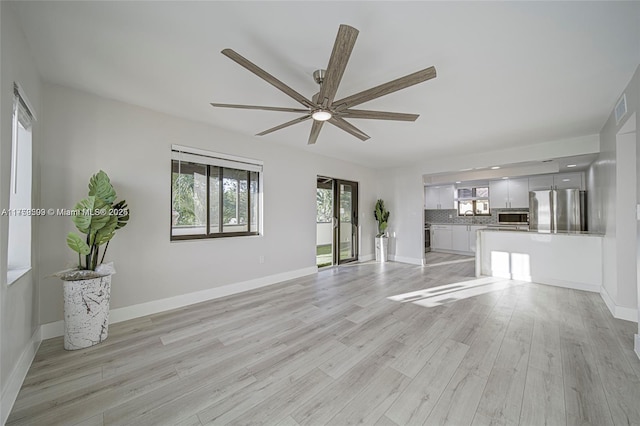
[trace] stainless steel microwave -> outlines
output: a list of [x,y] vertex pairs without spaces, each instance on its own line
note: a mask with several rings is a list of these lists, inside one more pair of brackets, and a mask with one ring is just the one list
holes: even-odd
[[508,212],[499,212],[497,218],[498,224],[507,225],[527,225],[529,222],[529,211],[510,211]]

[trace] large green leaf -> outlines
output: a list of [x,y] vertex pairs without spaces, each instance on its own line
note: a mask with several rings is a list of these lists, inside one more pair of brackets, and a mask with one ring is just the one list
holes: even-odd
[[128,223],[129,217],[129,212],[128,207],[125,200],[122,200],[117,203],[113,205],[113,210],[117,216],[117,225],[116,230],[124,227]]
[[116,192],[111,184],[108,175],[104,171],[100,170],[97,174],[93,175],[90,179],[89,186],[89,195],[98,198],[102,200],[106,203],[110,205],[113,203],[116,197]]
[[67,236],[66,240],[69,247],[76,252],[82,255],[88,255],[90,252],[90,248],[82,238],[77,234],[71,231]]
[[76,204],[74,208],[74,215],[72,216],[72,220],[75,225],[80,232],[87,234],[90,230],[92,219],[92,214],[94,209],[95,201],[95,197],[91,196],[83,199]]
[[112,214],[109,218],[105,226],[96,232],[94,244],[99,246],[105,244],[112,239],[115,234],[117,228],[118,222],[118,217]]
[[110,214],[111,205],[105,202],[99,198],[95,198],[94,208],[92,213],[90,227],[90,232],[93,233],[103,228],[109,222],[110,218]]

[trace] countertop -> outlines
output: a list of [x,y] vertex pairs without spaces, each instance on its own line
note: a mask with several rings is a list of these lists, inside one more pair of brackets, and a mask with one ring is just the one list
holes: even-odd
[[[481,231],[496,232],[512,232],[534,234],[546,234],[569,235],[596,236],[602,238],[603,234],[591,231],[561,231],[553,232],[522,229],[524,225],[510,225],[488,224],[476,224],[472,223],[468,224],[452,223],[440,223],[433,222],[425,224],[425,228],[435,225],[465,226],[479,226],[484,227]],[[516,229],[517,226],[520,229]]]
[[487,232],[504,232],[523,233],[530,234],[553,235],[564,235],[587,236],[591,236],[602,237],[603,234],[591,231],[558,231],[554,232],[533,230],[519,230],[499,228],[489,227],[480,231]]

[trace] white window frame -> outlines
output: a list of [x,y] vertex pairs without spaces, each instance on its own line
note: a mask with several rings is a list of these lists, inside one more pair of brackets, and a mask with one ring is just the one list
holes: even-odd
[[[12,285],[32,269],[32,246],[33,224],[32,216],[33,196],[33,128],[36,118],[32,107],[21,86],[14,82],[14,99],[12,113],[11,175],[9,181],[10,199],[7,213],[9,221],[8,227],[7,268],[6,285]],[[19,134],[28,135],[28,142],[20,142]],[[16,255],[15,251],[18,244],[26,244],[27,248],[23,246],[17,249],[23,252]],[[25,176],[25,171],[20,169],[25,166],[29,167]],[[23,183],[26,175],[27,183]],[[26,150],[27,154],[20,156]]]

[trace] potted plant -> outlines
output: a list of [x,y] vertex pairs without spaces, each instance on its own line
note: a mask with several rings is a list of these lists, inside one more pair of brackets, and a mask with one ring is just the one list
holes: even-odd
[[385,207],[383,199],[378,199],[375,206],[374,216],[378,224],[378,233],[376,236],[376,241],[375,260],[381,262],[386,262],[388,258],[388,238],[386,234],[386,230],[388,226],[388,221],[390,213]]
[[84,237],[74,232],[68,234],[66,240],[69,247],[78,254],[78,267],[56,274],[63,280],[64,296],[64,320],[65,326],[64,347],[67,351],[89,347],[104,341],[108,335],[108,328],[111,275],[115,273],[112,263],[103,264],[110,241],[118,230],[124,227],[129,219],[129,213],[126,201],[115,201],[116,193],[107,174],[101,170],[90,178],[88,196],[77,203],[71,213],[72,220],[77,229]]

